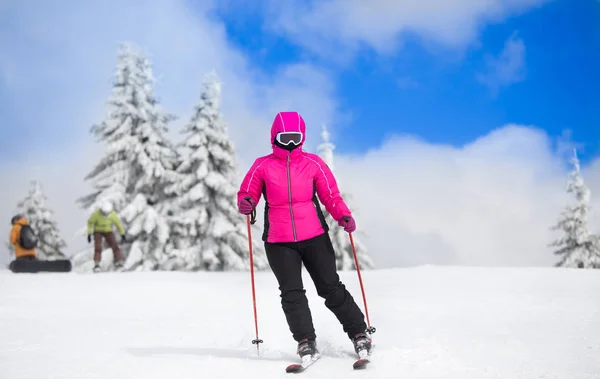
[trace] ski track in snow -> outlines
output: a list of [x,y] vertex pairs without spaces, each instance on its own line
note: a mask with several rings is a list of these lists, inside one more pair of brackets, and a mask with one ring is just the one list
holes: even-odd
[[[0,379],[117,379],[282,378],[291,375],[284,372],[286,365],[296,361],[295,348],[280,307],[277,285],[270,271],[256,274],[259,335],[264,341],[259,357],[251,340],[255,337],[249,273],[193,273],[171,272],[81,274],[15,274],[0,270]],[[416,378],[505,379],[528,378],[587,379],[600,378],[600,277],[597,270],[574,270],[551,268],[472,268],[423,266],[415,268],[364,271],[363,275],[371,320],[377,331],[373,336],[376,347],[371,365],[364,371],[352,371],[354,356],[351,345],[334,316],[325,307],[305,272],[304,277],[323,358],[300,376],[308,378]],[[341,277],[363,309],[362,298],[355,272],[342,272]]]

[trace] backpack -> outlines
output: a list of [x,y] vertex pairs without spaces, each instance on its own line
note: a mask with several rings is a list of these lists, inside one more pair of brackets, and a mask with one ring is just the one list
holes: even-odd
[[19,244],[25,249],[29,250],[37,247],[38,243],[38,239],[30,225],[22,225],[20,233]]

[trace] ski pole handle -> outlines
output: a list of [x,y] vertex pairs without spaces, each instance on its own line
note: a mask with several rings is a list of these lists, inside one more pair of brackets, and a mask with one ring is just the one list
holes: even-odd
[[[257,208],[253,207],[250,215],[249,222],[252,225],[256,223],[256,209]],[[243,199],[247,200],[249,202],[253,199],[249,196],[248,196]]]

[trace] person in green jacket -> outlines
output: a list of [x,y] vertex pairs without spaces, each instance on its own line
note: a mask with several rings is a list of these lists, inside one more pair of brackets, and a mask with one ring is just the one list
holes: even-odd
[[94,272],[98,272],[100,269],[99,263],[101,259],[102,245],[102,238],[104,238],[112,250],[114,257],[114,263],[116,268],[123,268],[124,259],[114,235],[112,226],[115,225],[122,238],[121,242],[125,242],[125,231],[117,215],[114,211],[111,203],[107,201],[102,204],[100,208],[93,213],[88,220],[88,243],[91,243],[92,234],[94,238],[94,264],[95,262]]

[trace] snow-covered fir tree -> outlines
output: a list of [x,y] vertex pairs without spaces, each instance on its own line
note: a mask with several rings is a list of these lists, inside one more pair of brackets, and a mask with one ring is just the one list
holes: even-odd
[[127,188],[132,172],[130,163],[133,152],[127,144],[136,135],[134,130],[137,126],[140,110],[139,104],[141,95],[139,91],[143,86],[137,62],[138,56],[130,44],[120,44],[111,95],[108,101],[109,110],[105,118],[101,123],[93,125],[90,131],[97,141],[103,144],[106,148],[103,156],[84,180],[92,182],[93,192],[76,200],[89,214],[100,207],[101,203],[106,200],[111,201],[116,212],[124,207],[128,200]]
[[[330,228],[330,233],[332,242],[336,255],[336,262],[338,270],[345,270],[356,269],[354,254],[348,233],[340,226],[326,210],[324,206],[322,207],[325,219]],[[330,140],[330,135],[325,125],[323,125],[321,134],[322,142],[317,148],[320,156],[332,171],[334,171],[334,152],[335,146]],[[366,247],[357,237],[357,233],[353,233],[354,245],[360,269],[373,269],[374,265]],[[342,192],[342,196],[347,203],[351,200],[351,196]]]
[[569,176],[566,187],[566,191],[575,197],[575,204],[566,206],[558,222],[551,229],[564,231],[564,235],[549,246],[559,248],[553,253],[562,257],[555,265],[559,267],[584,268],[600,268],[600,245],[598,236],[591,233],[588,228],[588,216],[590,209],[590,200],[591,192],[584,182],[580,170],[580,165],[575,148],[574,148],[571,162],[574,167]]
[[159,270],[165,258],[164,249],[169,239],[169,228],[164,211],[165,188],[178,180],[175,168],[177,160],[176,151],[167,138],[168,123],[176,118],[163,110],[153,93],[154,81],[150,61],[129,44],[121,44],[111,97],[108,102],[110,110],[105,120],[92,127],[92,132],[98,141],[106,146],[105,154],[86,179],[93,181],[95,192],[79,200],[83,207],[90,212],[96,209],[101,201],[110,200],[113,204],[115,211],[120,215],[129,242],[121,248],[126,257],[125,270]]
[[[189,122],[183,127],[182,132],[184,136],[180,152],[181,159],[177,172],[183,178],[170,188],[172,194],[169,219],[171,227],[172,243],[168,251],[173,267],[183,266],[186,270],[249,270],[249,260],[247,228],[244,216],[238,213],[236,202],[236,170],[235,147],[228,135],[228,128],[221,114],[221,83],[216,73],[212,72],[206,75],[199,101]],[[253,250],[254,254],[254,265],[256,269],[266,269],[268,265],[263,247],[255,243]]]
[[[38,245],[36,249],[36,254],[38,259],[45,260],[66,259],[64,251],[67,245],[60,233],[57,223],[53,217],[53,212],[47,205],[47,198],[44,194],[42,184],[37,179],[30,182],[30,188],[26,197],[19,202],[15,214],[21,214],[27,219],[38,238]],[[14,249],[11,244],[10,252],[12,260],[14,257]]]

